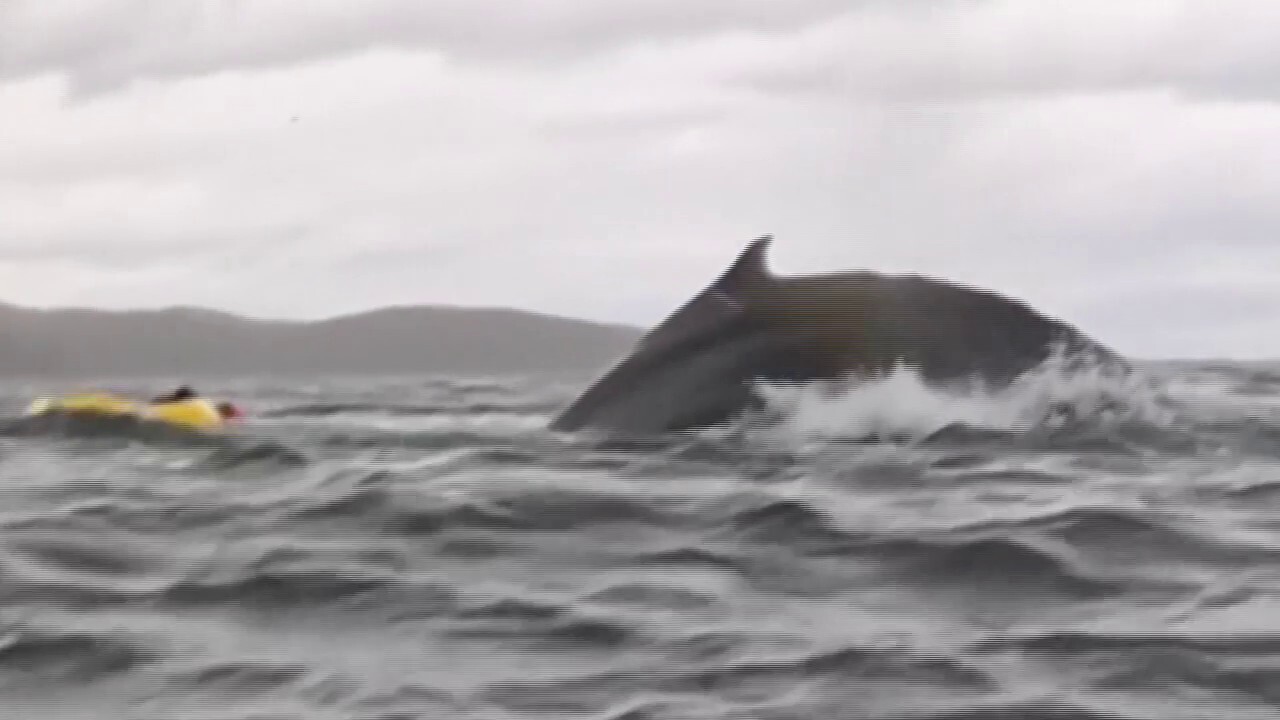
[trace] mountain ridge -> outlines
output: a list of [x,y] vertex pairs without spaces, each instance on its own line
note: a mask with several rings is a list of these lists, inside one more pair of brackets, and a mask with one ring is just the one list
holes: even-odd
[[628,351],[643,332],[640,328],[504,307],[476,307],[441,305],[392,305],[317,319],[260,318],[196,306],[111,310],[77,306],[35,308],[0,302],[0,376],[109,376],[158,375],[174,376],[314,372],[390,374],[423,372],[500,374],[539,371],[587,371],[597,369]]

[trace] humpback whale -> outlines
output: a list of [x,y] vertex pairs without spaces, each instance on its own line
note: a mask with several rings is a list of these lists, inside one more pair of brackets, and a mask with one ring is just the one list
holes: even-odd
[[768,234],[751,242],[721,275],[640,339],[631,353],[589,387],[549,423],[556,432],[589,429],[630,433],[658,433],[694,429],[721,423],[758,404],[751,387],[754,382],[796,383],[875,376],[901,365],[915,369],[925,381],[934,384],[977,379],[994,388],[1007,385],[1060,350],[1070,357],[1087,357],[1127,370],[1127,364],[1118,354],[1063,321],[1043,315],[1022,302],[989,291],[916,275],[885,275],[863,270],[820,275],[775,276],[768,270],[765,259],[773,237]]

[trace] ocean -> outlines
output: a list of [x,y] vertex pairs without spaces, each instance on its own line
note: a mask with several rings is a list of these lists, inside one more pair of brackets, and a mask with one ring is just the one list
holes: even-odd
[[[9,382],[0,399],[0,717],[26,720],[505,719],[605,720],[716,719],[1158,720],[1280,718],[1280,363],[1153,363],[1140,381],[1045,372],[1001,393],[932,391],[905,372],[856,388],[772,389],[770,421],[659,439],[550,434],[544,425],[591,377],[239,379],[196,383],[205,394],[238,401],[251,416],[226,438],[195,438],[146,429],[32,422],[18,418],[30,398],[68,385]],[[135,382],[110,387],[150,395],[170,388]]]

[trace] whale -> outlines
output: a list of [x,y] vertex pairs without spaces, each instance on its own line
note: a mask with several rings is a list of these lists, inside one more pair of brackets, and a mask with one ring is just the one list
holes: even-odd
[[979,382],[989,389],[1004,387],[1056,355],[1127,371],[1129,363],[1115,351],[1065,321],[1041,313],[1024,302],[993,291],[920,275],[890,275],[864,270],[809,275],[777,276],[768,269],[767,255],[774,237],[766,234],[750,242],[718,277],[641,337],[630,351],[550,420],[552,431],[598,430],[632,434],[657,434],[694,430],[722,424],[763,405],[755,390],[758,383],[791,385],[875,378],[902,366],[914,370],[924,382],[936,385]]

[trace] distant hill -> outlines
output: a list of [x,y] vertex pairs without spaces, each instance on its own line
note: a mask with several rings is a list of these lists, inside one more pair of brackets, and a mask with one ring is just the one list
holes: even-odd
[[629,350],[642,333],[639,329],[505,309],[424,306],[394,307],[318,321],[258,320],[200,308],[127,311],[76,309],[40,310],[0,304],[0,376],[209,376],[300,373],[383,374],[422,373],[497,374],[542,371],[587,371],[602,367]]

